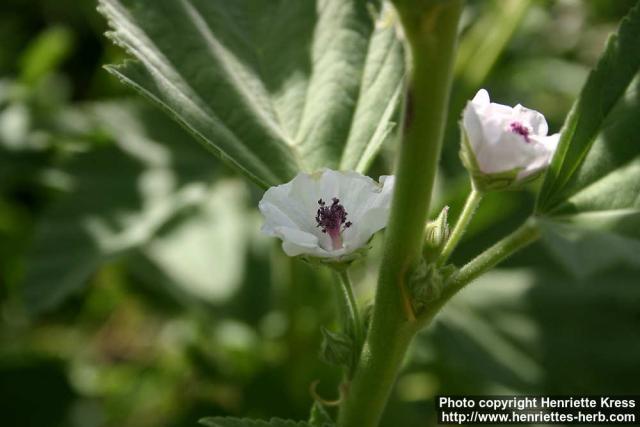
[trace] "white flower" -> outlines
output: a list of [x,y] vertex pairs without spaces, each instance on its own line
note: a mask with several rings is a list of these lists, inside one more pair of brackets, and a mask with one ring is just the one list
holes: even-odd
[[482,88],[467,105],[463,113],[463,130],[472,155],[476,166],[481,174],[501,174],[507,172],[518,172],[514,177],[514,181],[521,181],[526,178],[533,177],[549,165],[558,144],[559,134],[547,136],[548,126],[544,116],[537,111],[528,109],[518,104],[513,108],[508,106],[490,102],[489,93]]
[[346,256],[365,246],[374,233],[385,227],[388,219],[394,180],[394,176],[381,176],[378,184],[370,178],[355,172],[345,171],[335,171],[326,169],[313,174],[300,173],[291,181],[285,184],[268,188],[258,206],[265,220],[262,230],[267,235],[280,238],[283,242],[283,249],[288,256],[306,255],[328,259],[345,260]]

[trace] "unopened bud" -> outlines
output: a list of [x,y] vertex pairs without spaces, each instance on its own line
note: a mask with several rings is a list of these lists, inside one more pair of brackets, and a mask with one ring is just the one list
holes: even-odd
[[448,213],[449,207],[445,206],[435,220],[428,223],[426,227],[426,244],[430,251],[431,252],[439,253],[446,243],[449,237],[450,233],[448,222]]

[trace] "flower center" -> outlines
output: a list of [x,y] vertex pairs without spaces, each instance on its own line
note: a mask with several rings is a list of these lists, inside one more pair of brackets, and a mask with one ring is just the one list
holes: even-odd
[[327,233],[331,237],[333,250],[341,249],[343,246],[341,234],[344,230],[352,225],[351,221],[347,221],[347,216],[348,214],[338,198],[334,197],[330,206],[322,199],[318,200],[319,207],[315,218],[317,223],[317,227],[320,227],[323,233]]
[[516,121],[510,123],[510,128],[511,132],[518,134],[524,137],[525,142],[530,142],[529,137],[530,132],[529,128],[525,126],[521,123]]

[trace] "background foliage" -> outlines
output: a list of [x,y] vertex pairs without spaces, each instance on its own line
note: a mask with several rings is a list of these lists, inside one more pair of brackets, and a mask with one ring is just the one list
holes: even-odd
[[[93,1],[5,0],[0,10],[0,251],[0,411],[9,426],[191,426],[203,415],[235,415],[305,419],[310,405],[309,384],[319,378],[319,393],[332,398],[339,373],[318,361],[320,326],[334,326],[333,277],[285,258],[275,242],[260,236],[256,207],[262,189],[244,180],[194,142],[192,136],[105,72],[101,65],[121,62],[125,54],[101,35],[107,28]],[[461,293],[416,341],[387,413],[385,425],[424,425],[434,420],[432,400],[436,394],[507,393],[636,393],[640,367],[640,296],[637,240],[598,235],[578,236],[565,228],[520,254]],[[460,209],[469,185],[458,159],[457,119],[465,101],[481,86],[487,87],[498,102],[521,103],[546,113],[552,131],[557,131],[604,46],[604,41],[634,1],[576,0],[502,2],[470,1],[463,19],[462,40],[435,211],[448,203],[454,216]],[[585,165],[608,153],[611,161],[598,170],[587,169],[573,184],[572,204],[557,209],[557,214],[594,225],[593,219],[574,215],[575,209],[628,208],[608,199],[590,197],[588,186],[622,165],[626,177],[638,175],[622,144],[613,147],[605,142],[633,139],[638,122],[638,86],[632,84],[601,139],[606,150],[593,150]],[[454,261],[463,262],[516,226],[534,207],[532,191],[489,195],[482,205]],[[265,98],[285,109],[302,96],[291,83],[283,93],[279,79],[292,74],[287,68],[270,70]],[[395,145],[385,129],[355,133],[377,138],[383,149],[372,161],[371,176],[390,171]],[[306,140],[277,140],[315,122],[312,115],[308,120],[286,119],[275,132],[269,124],[247,131],[262,136],[267,128],[274,133],[274,147],[288,147]],[[355,272],[361,301],[371,300],[378,257],[374,255]],[[272,51],[287,45],[281,64],[295,63],[295,40],[273,31],[286,40],[259,38]],[[351,104],[318,104],[317,116],[358,117]],[[317,156],[336,165],[349,159],[336,136],[337,149]],[[236,93],[223,93],[207,100],[220,115]],[[350,136],[351,120],[321,129],[308,129]],[[371,98],[394,95],[394,86],[370,91]],[[244,34],[246,27],[229,27],[230,34]],[[604,242],[617,250],[594,252]],[[248,68],[232,68],[226,80]],[[272,172],[278,177],[292,173],[284,169]],[[226,121],[242,130],[231,114]],[[313,78],[301,79],[313,89]],[[393,114],[376,108],[372,114]],[[548,227],[571,227],[553,222]],[[260,180],[269,182],[269,170]]]

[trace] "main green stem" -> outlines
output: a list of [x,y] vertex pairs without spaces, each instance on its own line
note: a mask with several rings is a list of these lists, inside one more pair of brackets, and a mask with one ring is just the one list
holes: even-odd
[[456,247],[470,222],[482,198],[482,193],[478,191],[472,183],[471,191],[468,196],[463,209],[449,238],[446,243],[438,260],[438,265],[444,265]]
[[403,132],[396,172],[396,183],[371,324],[355,374],[341,406],[338,421],[339,427],[373,427],[377,426],[407,349],[418,328],[405,281],[421,257],[424,232],[441,145],[448,106],[459,17],[462,9],[462,0],[396,0],[395,4],[404,28],[412,60],[411,75],[408,83]]

